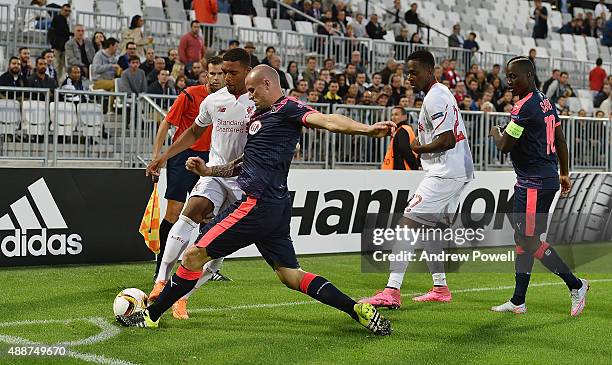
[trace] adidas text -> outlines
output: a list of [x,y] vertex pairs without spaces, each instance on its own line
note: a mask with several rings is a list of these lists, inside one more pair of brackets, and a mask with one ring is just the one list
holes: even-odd
[[[28,234],[27,230],[16,229],[13,235],[10,234],[3,238],[0,244],[0,252],[6,257],[24,257],[29,255],[36,256],[40,256],[51,255],[55,256],[64,255],[76,255],[82,253],[82,237],[78,234],[53,234],[47,237],[47,228],[41,228],[39,234]],[[29,230],[31,231],[38,231],[40,230]]]

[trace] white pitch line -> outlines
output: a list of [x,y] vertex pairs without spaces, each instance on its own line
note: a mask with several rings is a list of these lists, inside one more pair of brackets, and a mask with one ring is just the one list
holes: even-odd
[[87,321],[97,326],[101,329],[101,332],[97,334],[84,339],[73,341],[64,342],[56,344],[55,346],[72,346],[89,345],[105,341],[120,334],[120,329],[116,326],[109,323],[102,318],[92,318]]
[[[285,307],[321,303],[315,300],[311,300],[309,301],[288,302],[274,303],[263,303],[257,304],[222,307],[213,307],[189,309],[189,312],[197,313],[225,311],[238,310],[245,310],[263,308]],[[452,290],[452,293],[465,293],[469,292],[492,291],[514,289],[514,286],[500,286],[496,287],[481,287],[471,288]],[[563,280],[558,282],[552,282],[536,283],[530,284],[530,287],[538,287],[549,286],[564,285]],[[589,280],[589,283],[606,282],[612,282],[612,279],[596,279],[592,280]],[[402,297],[414,296],[423,293],[403,293]]]

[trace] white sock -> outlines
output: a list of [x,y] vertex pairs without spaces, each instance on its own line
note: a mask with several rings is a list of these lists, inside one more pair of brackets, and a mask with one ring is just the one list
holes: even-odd
[[187,247],[189,243],[193,229],[197,228],[198,224],[193,221],[188,217],[183,215],[180,215],[176,223],[172,227],[169,233],[164,253],[156,281],[156,282],[169,280],[173,268],[181,254]]
[[187,299],[198,289],[204,284],[210,280],[215,272],[216,272],[221,268],[224,258],[217,258],[219,259],[214,259],[206,263],[203,270],[203,274],[197,282],[194,288],[188,293],[182,299]]
[[[390,261],[390,273],[387,285],[387,287],[395,288],[399,290],[402,285],[405,273],[408,267],[410,261],[406,260],[400,260],[396,261]],[[414,245],[407,241],[396,241],[393,245],[392,252],[394,255],[398,255],[402,253],[406,256],[409,254],[414,253],[415,249],[419,247],[419,240],[417,237],[417,242],[414,242]]]
[[434,286],[447,286],[445,273],[434,273],[432,274],[433,282]]
[[405,271],[401,272],[394,272],[390,273],[387,285],[387,287],[390,287],[395,288],[399,290],[401,287],[405,273]]

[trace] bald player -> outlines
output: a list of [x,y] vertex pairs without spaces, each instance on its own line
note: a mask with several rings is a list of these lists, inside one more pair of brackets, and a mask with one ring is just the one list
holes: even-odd
[[245,194],[243,198],[221,212],[201,230],[200,236],[195,245],[190,246],[185,252],[182,264],[171,279],[172,285],[166,285],[156,302],[144,310],[129,316],[117,316],[118,321],[126,326],[147,327],[157,327],[160,316],[185,294],[192,290],[202,273],[202,268],[208,261],[226,256],[254,243],[261,254],[277,275],[282,283],[294,290],[298,290],[321,302],[344,312],[376,335],[389,335],[391,331],[391,322],[383,318],[371,304],[359,304],[338,289],[324,277],[302,270],[297,260],[290,235],[291,199],[287,185],[288,171],[303,127],[325,129],[336,133],[384,137],[394,130],[393,122],[380,122],[373,125],[362,124],[339,114],[322,114],[295,99],[283,96],[277,71],[266,65],[259,65],[248,74],[245,81],[247,90],[257,109],[250,120],[249,133],[242,157],[228,164],[219,166],[207,166],[200,157],[187,160],[187,168],[199,175],[221,177],[238,176],[237,182]]
[[[569,176],[568,149],[556,108],[536,86],[535,80],[536,70],[531,60],[525,57],[515,57],[507,63],[507,85],[514,95],[521,99],[516,103],[510,115],[511,119],[503,131],[497,126],[491,127],[490,134],[498,149],[505,153],[509,152],[517,177],[514,192],[513,220],[516,257],[515,264],[515,290],[511,300],[490,309],[496,312],[512,312],[517,314],[526,313],[525,299],[535,258],[564,281],[570,291],[571,305],[570,316],[578,316],[583,312],[589,287],[588,281],[576,277],[555,250],[546,242],[540,240],[541,234],[546,232],[549,210],[556,194],[561,186],[561,197],[567,196],[571,189],[571,182]],[[557,169],[560,163],[560,175]]]

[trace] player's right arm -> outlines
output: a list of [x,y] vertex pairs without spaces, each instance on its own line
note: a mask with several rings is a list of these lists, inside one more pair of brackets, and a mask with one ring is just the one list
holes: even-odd
[[240,157],[224,165],[211,166],[207,166],[204,160],[198,157],[189,157],[186,163],[186,169],[196,174],[201,176],[222,177],[229,177],[238,176],[242,170],[243,156]]

